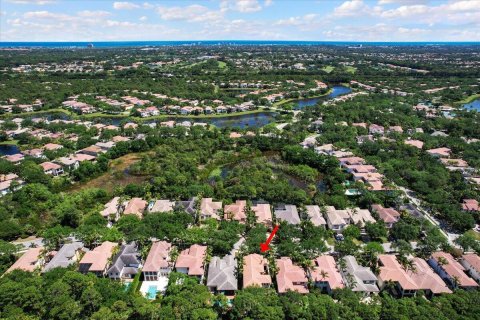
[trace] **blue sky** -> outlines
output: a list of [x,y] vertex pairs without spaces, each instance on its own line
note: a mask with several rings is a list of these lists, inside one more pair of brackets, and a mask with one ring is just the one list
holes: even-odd
[[342,41],[480,41],[480,0],[297,0],[224,0],[170,1],[44,0],[0,0],[0,41],[103,41],[164,40],[297,40]]

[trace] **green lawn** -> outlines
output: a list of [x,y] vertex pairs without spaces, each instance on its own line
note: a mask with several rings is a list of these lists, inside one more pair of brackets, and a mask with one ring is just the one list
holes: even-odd
[[474,231],[474,230],[470,230],[466,232],[466,234],[473,235],[476,239],[476,240],[480,241],[480,233]]
[[472,95],[468,97],[467,97],[464,99],[457,102],[454,103],[456,104],[466,104],[471,102],[479,98],[480,98],[480,94],[474,94],[476,95]]
[[354,74],[356,72],[357,68],[350,66],[348,66],[345,68],[347,72]]
[[0,145],[16,145],[18,144],[18,140],[7,140],[9,141],[4,141],[0,142]]
[[326,66],[321,69],[321,70],[326,71],[324,72],[330,73],[336,68],[332,66]]
[[226,68],[227,65],[226,62],[220,61],[218,61],[218,66],[221,70],[222,69]]

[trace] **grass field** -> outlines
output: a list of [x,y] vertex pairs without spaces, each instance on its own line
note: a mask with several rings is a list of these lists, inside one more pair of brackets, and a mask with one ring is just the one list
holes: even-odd
[[475,100],[480,98],[480,94],[476,94],[465,98],[465,99],[455,102],[455,104],[466,104],[471,102]]
[[326,71],[324,72],[330,73],[336,68],[332,66],[326,66],[321,69],[321,70]]
[[223,69],[227,67],[227,64],[226,63],[222,61],[218,61],[218,67],[221,69]]
[[7,140],[9,141],[4,141],[0,142],[0,145],[16,145],[18,144],[18,140]]
[[345,68],[347,72],[354,74],[356,72],[357,68],[350,66],[348,66]]

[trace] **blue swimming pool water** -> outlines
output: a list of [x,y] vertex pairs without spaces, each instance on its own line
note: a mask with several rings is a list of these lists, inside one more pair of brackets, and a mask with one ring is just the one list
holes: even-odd
[[152,300],[156,298],[157,292],[157,287],[155,286],[149,286],[147,293],[147,297],[148,299],[152,299]]

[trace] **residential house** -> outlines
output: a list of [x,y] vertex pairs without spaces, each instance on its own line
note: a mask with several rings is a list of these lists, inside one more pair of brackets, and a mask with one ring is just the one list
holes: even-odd
[[59,144],[52,143],[48,143],[43,146],[43,149],[50,151],[55,151],[63,148],[63,146]]
[[300,223],[300,219],[297,208],[295,205],[283,205],[274,210],[275,216],[278,220],[283,221],[285,221],[290,224],[294,224],[295,225]]
[[271,208],[270,204],[262,203],[258,203],[250,208],[252,209],[252,210],[256,217],[257,223],[263,224],[264,225],[268,227],[266,228],[271,228],[272,226],[272,217]]
[[244,257],[243,264],[243,288],[251,286],[255,286],[267,288],[271,286],[272,280],[269,274],[268,263],[266,259],[262,256],[258,254],[251,254]]
[[143,218],[143,214],[148,203],[144,200],[140,198],[133,198],[124,203],[124,207],[123,214],[126,215],[132,214],[138,216],[140,219]]
[[465,254],[461,257],[460,262],[461,264],[472,278],[476,280],[479,284],[480,282],[480,257],[476,254],[471,253],[473,254]]
[[371,124],[369,127],[369,133],[373,135],[377,134],[378,135],[384,135],[385,131],[385,128],[383,126],[375,124]]
[[393,289],[393,293],[401,297],[406,296],[414,296],[418,290],[420,290],[416,283],[406,271],[398,261],[396,255],[389,255],[383,254],[378,256],[378,263],[380,271],[378,275],[378,284],[381,290],[388,286],[389,283],[393,284],[392,291]]
[[247,205],[246,201],[244,200],[238,200],[234,203],[229,205],[225,205],[224,208],[224,219],[230,219],[238,221],[241,223],[246,223],[247,217],[246,213]]
[[345,262],[345,269],[343,273],[346,285],[351,287],[352,291],[357,292],[361,292],[364,294],[368,295],[372,293],[378,293],[379,289],[377,286],[377,278],[370,268],[359,265],[355,257],[350,255],[343,258]]
[[98,157],[98,155],[105,152],[102,148],[96,145],[93,145],[86,148],[77,151],[77,153],[84,154],[96,157]]
[[280,294],[289,291],[295,291],[301,293],[308,293],[308,280],[304,270],[299,266],[294,265],[292,261],[289,257],[282,257],[276,260],[276,263],[278,268],[278,272],[276,277],[277,281],[278,291]]
[[233,255],[227,255],[222,258],[216,256],[212,258],[212,259],[209,265],[208,272],[207,282],[206,284],[209,289],[216,294],[221,293],[228,297],[232,297],[235,295],[235,291],[238,290],[238,280],[236,276],[237,261]]
[[44,163],[40,163],[40,165],[42,168],[45,174],[56,176],[60,175],[64,173],[62,166],[52,162],[42,162]]
[[465,160],[461,159],[453,159],[443,158],[439,160],[441,161],[441,162],[448,170],[452,171],[459,170],[463,171],[469,168],[468,164]]
[[15,270],[21,270],[29,272],[32,272],[36,269],[41,267],[43,263],[42,253],[43,247],[39,247],[37,248],[30,248],[4,273],[9,273]]
[[172,248],[171,244],[165,241],[158,241],[153,243],[145,262],[142,270],[145,281],[157,281],[161,277],[168,277],[173,267],[173,263],[170,255]]
[[424,144],[425,143],[419,140],[407,140],[404,142],[407,146],[408,145],[415,147],[419,149],[422,149]]
[[344,210],[338,210],[331,206],[326,206],[326,217],[327,223],[330,229],[340,234],[346,226],[350,224],[354,224],[362,228],[364,227],[367,222],[375,223],[375,220],[372,216],[369,210],[365,209],[355,208],[348,208]]
[[48,263],[44,268],[43,272],[47,272],[55,268],[66,268],[73,264],[78,260],[80,256],[80,252],[83,248],[83,242],[74,242],[72,243],[67,243],[63,245],[60,249]]
[[202,198],[200,205],[200,219],[203,220],[208,218],[212,218],[218,220],[220,220],[219,212],[222,208],[222,202],[214,202],[212,198]]
[[426,152],[433,156],[440,158],[447,157],[449,157],[451,153],[451,151],[450,149],[445,147],[441,147],[441,148],[430,149]]
[[101,148],[105,152],[111,149],[115,146],[115,142],[111,141],[106,141],[108,142],[98,142],[94,145]]
[[184,201],[180,201],[176,202],[176,206],[175,206],[178,210],[182,210],[188,213],[193,215],[196,214],[197,211],[196,206],[197,202],[197,198],[196,197],[192,197],[191,199]]
[[24,155],[19,153],[17,154],[9,155],[5,156],[5,159],[10,162],[14,164],[17,164],[24,160]]
[[153,213],[155,212],[159,213],[172,212],[174,211],[175,202],[168,200],[156,200],[155,202],[151,202],[148,207],[148,211]]
[[392,126],[386,131],[389,133],[399,133],[399,134],[403,133],[403,128],[400,126]]
[[417,257],[414,257],[413,262],[414,270],[408,270],[407,273],[410,277],[417,285],[419,289],[424,291],[427,296],[431,296],[440,294],[445,293],[450,293],[452,292],[447,286],[440,276],[433,271],[425,260]]
[[189,248],[182,251],[178,257],[175,265],[176,271],[179,272],[202,279],[204,275],[204,264],[206,256],[207,246],[203,246],[195,244]]
[[104,218],[108,220],[112,219],[114,221],[118,220],[119,216],[119,213],[121,208],[120,197],[114,197],[114,198],[104,205],[104,208],[100,213]]
[[80,260],[79,265],[79,271],[82,273],[92,272],[98,276],[103,276],[106,271],[108,266],[109,260],[117,247],[117,243],[106,241],[99,246],[90,251],[86,252],[82,259]]
[[23,155],[28,156],[36,158],[43,158],[43,150],[38,148],[33,148],[35,149],[31,149],[23,151],[22,154],[25,154]]
[[371,206],[373,211],[378,215],[379,219],[383,220],[387,228],[392,228],[395,223],[400,219],[400,213],[394,209],[392,208],[385,208],[381,205],[379,204],[375,204]]
[[113,259],[111,267],[107,270],[107,274],[110,279],[130,279],[135,277],[139,270],[141,263],[139,259],[139,254],[136,247],[135,243],[122,245],[122,246],[117,254]]
[[468,212],[479,212],[480,210],[479,202],[475,199],[464,199],[462,205],[462,210]]
[[345,284],[339,271],[336,265],[335,261],[333,257],[328,255],[322,255],[313,260],[313,268],[310,272],[310,277],[316,287],[329,294],[331,294],[333,289],[340,289],[345,287]]
[[440,276],[450,287],[454,289],[458,288],[463,289],[473,289],[478,288],[479,285],[471,278],[466,274],[466,270],[460,263],[455,260],[451,254],[444,252],[434,252],[431,257],[428,261],[429,264]]
[[326,221],[324,218],[318,205],[308,205],[306,207],[305,206],[308,217],[311,219],[310,220],[314,226],[321,226],[326,227]]

